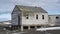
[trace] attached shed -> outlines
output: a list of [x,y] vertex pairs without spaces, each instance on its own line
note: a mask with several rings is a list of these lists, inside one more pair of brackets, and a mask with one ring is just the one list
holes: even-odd
[[54,27],[56,25],[60,25],[60,15],[49,15],[49,22],[50,24],[54,24]]

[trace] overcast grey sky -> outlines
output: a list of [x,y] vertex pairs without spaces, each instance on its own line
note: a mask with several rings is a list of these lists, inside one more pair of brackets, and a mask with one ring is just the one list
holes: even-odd
[[15,5],[24,5],[33,6],[37,6],[41,7],[47,11],[49,15],[50,14],[60,14],[60,0],[0,0],[0,21],[11,20],[11,13]]

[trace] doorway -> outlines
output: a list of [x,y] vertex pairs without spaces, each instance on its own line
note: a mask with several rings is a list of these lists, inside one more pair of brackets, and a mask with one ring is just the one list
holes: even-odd
[[20,25],[20,16],[18,16],[18,25]]

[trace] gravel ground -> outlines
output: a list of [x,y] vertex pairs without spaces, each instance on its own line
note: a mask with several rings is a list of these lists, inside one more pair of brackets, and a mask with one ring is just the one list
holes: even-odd
[[6,31],[0,31],[0,34],[60,34],[60,30],[59,30],[47,31],[42,32],[40,31],[34,31],[30,30],[32,31],[22,32],[18,32]]
[[30,30],[27,30],[22,32],[18,32],[6,30],[3,30],[3,28],[0,28],[0,34],[60,34],[60,30],[57,30],[45,31],[40,32],[42,31],[35,31],[34,29]]

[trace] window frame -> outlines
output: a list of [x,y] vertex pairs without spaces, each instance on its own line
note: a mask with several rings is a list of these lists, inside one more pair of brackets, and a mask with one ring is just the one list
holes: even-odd
[[57,17],[56,15],[56,19],[59,19],[58,15]]
[[43,14],[42,17],[43,21],[45,19]]
[[26,19],[29,19],[29,14],[26,14]]
[[36,19],[38,19],[38,14],[36,14]]

